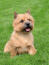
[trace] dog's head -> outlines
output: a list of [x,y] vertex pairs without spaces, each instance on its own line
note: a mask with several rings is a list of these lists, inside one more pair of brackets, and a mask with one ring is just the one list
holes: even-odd
[[14,13],[14,17],[13,26],[15,31],[22,32],[29,32],[33,29],[34,25],[34,20],[32,16],[30,15],[30,11],[28,11],[24,14],[16,14],[16,12]]

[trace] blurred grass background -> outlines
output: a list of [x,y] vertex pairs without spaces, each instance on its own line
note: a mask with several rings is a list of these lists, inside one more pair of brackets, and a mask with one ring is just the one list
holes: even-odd
[[[49,0],[0,0],[0,65],[49,65]],[[12,60],[10,57],[8,53],[6,54],[3,53],[4,46],[7,41],[8,41],[13,30],[12,25],[13,19],[15,18],[13,18],[15,10],[17,13],[24,13],[29,9],[30,9],[31,13],[35,20],[35,25],[33,33],[34,37],[34,43],[35,47],[37,50],[37,54],[33,56],[31,56],[28,54],[24,54],[17,56],[15,56]]]

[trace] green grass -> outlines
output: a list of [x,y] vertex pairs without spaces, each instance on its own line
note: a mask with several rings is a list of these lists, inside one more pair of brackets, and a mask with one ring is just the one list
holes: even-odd
[[[49,65],[49,0],[0,0],[0,65]],[[35,47],[37,50],[37,54],[33,56],[31,56],[28,54],[23,54],[18,56],[18,55],[11,59],[9,55],[10,54],[4,54],[3,51],[5,43],[9,40],[11,33],[13,29],[12,28],[12,24],[14,11],[18,12],[19,13],[25,13],[29,8],[31,11],[31,13],[35,20],[35,25],[33,33],[34,37],[34,41]]]

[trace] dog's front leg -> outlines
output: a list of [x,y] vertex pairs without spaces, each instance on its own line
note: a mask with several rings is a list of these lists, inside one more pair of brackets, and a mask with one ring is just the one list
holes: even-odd
[[10,52],[11,58],[15,56],[16,56],[17,53],[15,48],[12,48]]
[[37,51],[34,46],[28,46],[27,48],[29,49],[27,50],[30,55],[32,55],[36,54]]

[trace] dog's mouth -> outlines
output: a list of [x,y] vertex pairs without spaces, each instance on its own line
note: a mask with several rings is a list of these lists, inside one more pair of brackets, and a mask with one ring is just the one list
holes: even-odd
[[33,29],[31,27],[27,27],[23,29],[23,31],[28,32],[29,32]]
[[27,32],[30,32],[31,29],[29,28],[25,28],[26,33]]

